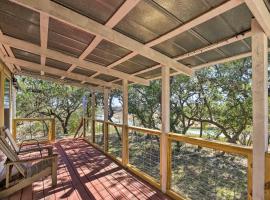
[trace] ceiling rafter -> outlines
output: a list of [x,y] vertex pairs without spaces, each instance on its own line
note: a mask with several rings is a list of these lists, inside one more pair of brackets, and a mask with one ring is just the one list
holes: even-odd
[[68,73],[64,70],[62,70],[44,65],[39,64],[27,61],[20,59],[9,57],[4,57],[4,61],[8,63],[9,63],[22,66],[23,67],[33,71],[43,71],[50,74],[59,76],[59,77],[63,75],[67,77],[68,78],[80,81],[82,80],[89,83],[94,84],[100,85],[105,87],[121,89],[122,87],[119,85],[96,79],[83,75],[72,73]]
[[[9,45],[7,45],[0,43],[0,46],[2,47],[0,47],[3,54],[4,56],[8,55],[6,56],[14,57],[14,55]],[[18,66],[10,64],[7,64],[12,71],[14,71],[16,69],[20,71],[22,69]],[[3,34],[1,30],[0,31],[0,37],[4,35]]]
[[[42,51],[45,51],[47,49],[48,37],[48,32],[49,20],[49,16],[43,13],[41,13],[40,16],[40,42]],[[41,60],[41,64],[44,65],[45,65],[46,61],[46,56],[42,55],[40,56]],[[41,71],[41,75],[44,75],[44,71]]]
[[[245,52],[247,53],[243,53],[236,55],[225,58],[220,59],[206,63],[194,66],[193,68],[195,71],[199,70],[203,68],[209,67],[215,65],[221,64],[232,61],[244,58],[246,58],[251,56],[251,52]],[[170,74],[170,76],[173,76],[181,74],[179,72],[175,72],[175,73]],[[161,79],[161,76],[156,77],[149,80],[154,80]],[[268,52],[270,53],[270,48],[268,48]]]
[[[3,60],[4,57],[7,56],[8,56],[4,47],[0,42],[0,58],[1,60],[0,61]],[[13,65],[9,63],[5,63],[11,72],[12,72],[16,71],[14,66]]]
[[268,37],[269,39],[270,35],[270,13],[263,0],[245,0],[245,2],[252,13],[257,20],[260,25]]
[[[96,64],[88,61],[82,60],[79,59],[54,50],[48,49],[48,48],[44,50],[39,46],[32,43],[21,40],[11,37],[5,35],[1,35],[3,36],[0,36],[0,42],[19,49],[35,54],[40,55],[67,63],[76,65],[81,67],[85,69],[101,72],[101,73],[106,74],[119,78],[124,78],[130,81],[138,83],[145,85],[149,85],[149,80],[144,79],[139,77],[135,77],[123,72],[112,69],[109,69],[101,65]],[[66,70],[67,74],[69,73]]]
[[[126,0],[121,6],[106,23],[105,26],[112,28],[116,25],[132,10],[141,0]],[[79,57],[79,59],[83,60],[84,59],[97,47],[102,40],[102,37],[98,36],[96,36],[90,44]],[[76,68],[75,64],[74,66],[73,64],[68,70],[68,72],[70,72]],[[96,74],[100,74],[98,71]],[[65,77],[61,77],[62,79]]]
[[[183,59],[198,55],[205,52],[219,48],[236,42],[241,41],[247,38],[249,38],[253,35],[252,34],[250,30],[245,32],[234,36],[230,38],[225,39],[209,45],[181,55],[174,58],[176,60],[183,60]],[[159,67],[161,67],[161,65],[156,65],[156,66],[148,68],[132,74],[134,76],[148,72],[153,70]],[[120,80],[121,79],[118,79],[111,82],[116,82]],[[201,65],[207,65],[208,63],[204,64]]]
[[[11,1],[34,10],[38,12],[43,12],[47,14],[51,17],[90,33],[101,37],[104,39],[121,46],[142,55],[163,65],[171,68],[181,72],[187,75],[193,75],[193,70],[186,66],[153,49],[149,47],[114,30],[93,20],[86,17],[54,2],[47,0],[34,1],[28,0],[9,0]],[[237,1],[233,0],[231,1]]]
[[51,77],[44,76],[37,74],[35,74],[28,72],[23,71],[19,71],[14,74],[16,75],[29,76],[36,79],[40,79],[42,80],[55,82],[60,84],[73,86],[81,88],[83,88],[93,91],[103,92],[103,88],[91,86],[89,85],[84,85],[77,83],[70,82],[65,80],[51,78]]
[[[145,46],[150,47],[152,47],[163,42],[172,38],[186,31],[190,30],[196,26],[205,22],[209,20],[238,6],[244,3],[244,1],[242,0],[230,0],[207,12],[187,22],[175,29],[145,44]],[[137,55],[139,53],[133,52],[115,62],[108,66],[109,68],[113,68],[115,66],[124,62]],[[95,78],[95,75],[91,76]]]

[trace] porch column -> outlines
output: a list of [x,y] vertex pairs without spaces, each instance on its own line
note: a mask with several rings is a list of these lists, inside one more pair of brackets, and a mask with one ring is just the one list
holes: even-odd
[[0,127],[3,127],[4,125],[4,70],[3,65],[2,67],[0,62]]
[[128,82],[127,80],[123,80],[123,120],[122,137],[122,162],[125,167],[128,163],[129,156],[128,147]]
[[92,92],[91,101],[92,112],[91,116],[92,120],[92,123],[91,130],[92,128],[91,133],[92,131],[91,138],[91,142],[94,143],[95,141],[95,122],[96,106],[96,100],[95,93],[94,91]]
[[160,166],[161,182],[161,186],[162,192],[166,193],[167,185],[167,173],[168,167],[167,163],[168,157],[168,140],[167,136],[170,131],[170,69],[167,67],[162,66],[162,92],[161,109],[162,125],[161,130],[160,151]]
[[104,100],[103,98],[104,102],[104,150],[107,151],[108,151],[108,123],[107,125],[108,119],[108,105],[109,91],[106,87],[104,90]]
[[252,39],[252,87],[253,109],[253,164],[252,175],[253,179],[252,186],[252,199],[257,200],[264,200],[265,169],[265,153],[268,147],[268,82],[268,64],[267,41],[267,37],[260,26],[254,18],[251,25],[253,34]]
[[12,107],[11,105],[12,109],[11,121],[10,119],[11,124],[10,127],[12,127],[12,119],[15,118],[16,118],[16,100],[17,92],[16,88],[12,86]]

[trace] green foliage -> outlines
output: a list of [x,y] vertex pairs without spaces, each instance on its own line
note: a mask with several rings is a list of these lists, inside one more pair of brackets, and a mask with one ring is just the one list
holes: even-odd
[[[198,71],[194,76],[190,77],[182,75],[176,76],[171,78],[171,116],[171,131],[179,133],[186,134],[190,128],[195,125],[199,125],[203,128],[208,127],[208,129],[213,128],[209,137],[217,139],[221,136],[226,138],[227,141],[235,143],[239,142],[243,144],[248,144],[249,137],[243,137],[250,127],[252,118],[251,79],[251,64],[250,59],[244,59],[238,61],[216,66]],[[149,87],[137,86],[130,88],[129,105],[129,109],[130,113],[134,114],[143,126],[150,128],[158,128],[160,124],[160,100],[161,98],[160,81],[153,81]]]
[[80,107],[82,100],[82,98],[85,92],[84,90],[69,86],[65,86],[46,81],[40,80],[36,80],[31,78],[23,77],[18,77],[18,81],[20,86],[20,89],[17,95],[17,116],[22,117],[55,117],[58,121],[58,127],[60,126],[62,129],[61,133],[67,134],[70,132],[74,132],[77,127],[79,123],[79,120],[82,116],[82,111]]

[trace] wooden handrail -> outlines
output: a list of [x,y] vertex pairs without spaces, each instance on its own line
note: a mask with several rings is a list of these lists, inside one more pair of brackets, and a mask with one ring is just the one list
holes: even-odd
[[121,124],[114,123],[112,122],[109,121],[105,122],[106,124],[118,127],[121,127],[122,129],[123,125]]
[[146,134],[156,135],[160,136],[158,135],[161,135],[161,131],[160,130],[156,130],[152,129],[144,128],[132,126],[128,126],[128,129],[131,130],[142,132]]
[[54,120],[54,118],[13,118],[13,121],[47,121]]
[[[243,156],[247,158],[248,172],[248,195],[251,199],[252,191],[252,147],[244,146],[239,145],[230,143],[213,140],[208,140],[203,138],[199,138],[173,133],[167,134],[168,142],[168,166],[171,166],[171,144],[173,141],[177,141],[189,144],[207,148],[221,151],[237,155]],[[132,126],[125,126],[122,124],[116,124],[112,122],[101,120],[93,120],[93,122],[97,122],[102,123],[106,126],[110,125],[124,128],[131,130],[140,132],[144,134],[148,134],[160,136],[162,131],[150,129]],[[268,169],[266,172],[266,195],[269,199],[270,193],[270,173]],[[167,194],[176,198],[177,199],[184,199],[179,194],[175,192],[170,188],[170,184],[168,184]],[[266,152],[266,165],[269,169],[270,165],[270,152]],[[138,170],[136,170],[137,174],[154,185],[157,186],[152,181],[148,179]],[[168,172],[168,183],[171,179],[171,167],[169,167]],[[136,169],[136,167],[129,164],[126,166],[131,169]],[[104,152],[108,154],[105,150]]]
[[28,121],[26,122],[41,121],[49,121],[50,123],[48,135],[48,141],[55,141],[56,136],[56,132],[55,127],[56,127],[55,122],[55,118],[13,118],[12,121],[12,129],[13,129],[12,131],[13,137],[16,141],[17,131],[17,123],[19,122]]
[[252,152],[252,148],[235,144],[223,142],[216,141],[203,139],[204,138],[198,138],[182,135],[173,133],[169,133],[168,138],[171,140],[173,140],[187,143],[213,149],[223,151],[240,155],[247,156],[251,154]]
[[99,120],[96,119],[94,120],[95,122],[104,123],[104,120]]

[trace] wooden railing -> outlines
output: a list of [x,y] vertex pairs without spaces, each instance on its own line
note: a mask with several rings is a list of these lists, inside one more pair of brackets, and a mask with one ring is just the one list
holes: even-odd
[[[52,142],[55,141],[56,135],[55,119],[53,118],[16,118],[12,120],[12,133],[15,140],[19,142],[17,138],[17,136],[22,134],[17,132],[18,124],[29,123],[39,122],[40,123],[48,123],[48,127],[45,128],[49,131],[48,132],[46,138],[43,138],[40,140],[44,141],[48,141]],[[36,139],[39,140],[39,138],[37,136],[36,138],[32,138],[32,139]],[[22,135],[22,137],[26,136],[28,135]]]
[[[133,154],[136,148],[141,148],[145,145],[144,149],[141,149],[142,154],[149,154],[149,152],[153,153],[153,145],[155,146],[154,153],[156,155],[150,154],[150,156],[158,157],[156,152],[161,150],[154,143],[159,143],[161,132],[162,131],[130,126],[124,126],[120,124],[116,124],[109,122],[105,122],[101,120],[92,120],[92,128],[91,137],[87,141],[91,143],[113,159],[156,187],[161,189],[161,182],[160,180],[161,174],[155,175],[156,169],[152,168],[152,172],[148,171],[147,168],[134,161],[130,152]],[[177,163],[174,163],[177,159],[182,161],[189,156],[195,156],[194,158],[190,157],[189,160],[199,160],[200,156],[208,153],[213,155],[212,158],[216,159],[225,158],[232,162],[235,160],[239,161],[241,168],[242,176],[245,176],[242,181],[245,192],[244,196],[248,199],[252,199],[252,148],[223,142],[209,140],[200,138],[196,138],[173,133],[168,133],[168,152],[167,159],[168,163],[167,186],[167,194],[175,199],[183,200],[190,197],[178,190],[175,189],[173,181],[175,174],[173,173],[179,173],[173,169]],[[119,133],[121,129],[121,145],[117,147],[117,151],[121,151],[122,160],[118,153],[116,156],[110,149],[114,143],[110,137],[115,127],[119,128]],[[266,153],[266,176],[265,185],[266,199],[270,199],[270,153]],[[96,144],[94,140],[97,122],[104,124],[104,144],[100,145]],[[151,164],[155,164],[159,172],[160,169],[160,164],[150,159],[150,161],[146,155],[145,162],[152,166]],[[174,157],[175,155],[179,155],[176,148],[180,149],[183,157]],[[123,159],[126,159],[128,163],[127,165],[123,163]],[[234,177],[232,173],[231,177],[238,181],[238,177]],[[133,143],[134,138],[138,139],[134,145]],[[162,155],[158,152],[159,158],[159,162]],[[217,167],[216,176],[220,172]],[[126,139],[124,134],[125,130],[127,132]],[[190,150],[195,153],[190,154]],[[132,138],[135,133],[136,137]],[[210,172],[208,176],[212,176]],[[196,179],[196,175],[192,178]],[[244,199],[242,195],[240,199]],[[228,181],[232,181],[229,178]]]

